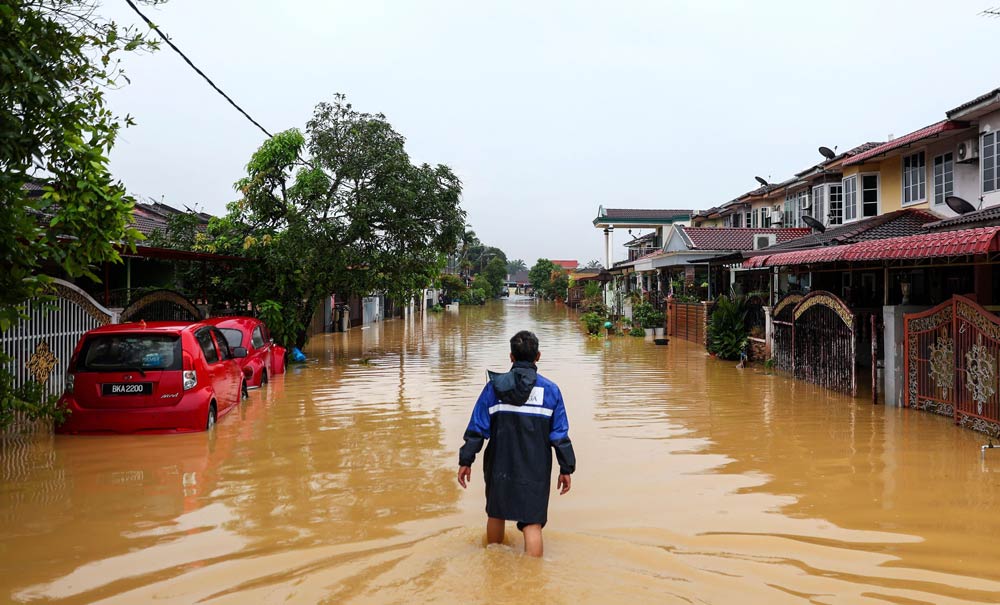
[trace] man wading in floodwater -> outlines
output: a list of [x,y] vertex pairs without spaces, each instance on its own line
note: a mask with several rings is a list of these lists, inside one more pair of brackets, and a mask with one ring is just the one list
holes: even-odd
[[537,374],[536,362],[540,359],[537,337],[532,332],[520,331],[510,341],[512,369],[504,374],[488,372],[489,380],[475,405],[459,456],[458,482],[464,489],[471,477],[471,466],[485,439],[489,440],[484,459],[488,543],[503,542],[506,519],[516,521],[518,529],[523,531],[525,554],[539,558],[543,553],[542,528],[546,525],[552,465],[552,447],[556,451],[560,472],[557,485],[561,495],[570,491],[571,475],[575,469],[575,455],[568,434],[568,421],[561,393],[556,384]]

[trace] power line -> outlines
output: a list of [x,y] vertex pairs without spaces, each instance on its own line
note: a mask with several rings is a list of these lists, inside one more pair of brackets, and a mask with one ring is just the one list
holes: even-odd
[[143,14],[132,0],[125,0],[128,5],[146,22],[148,26],[156,32],[177,54],[217,92],[254,125],[270,138],[274,136],[252,117],[221,89],[178,48],[150,19]]

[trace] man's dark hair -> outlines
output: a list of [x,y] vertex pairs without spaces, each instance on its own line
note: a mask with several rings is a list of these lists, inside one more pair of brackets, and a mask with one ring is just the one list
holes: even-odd
[[513,354],[515,361],[534,362],[538,355],[538,350],[539,344],[537,336],[529,331],[520,331],[510,339],[510,343],[511,353]]

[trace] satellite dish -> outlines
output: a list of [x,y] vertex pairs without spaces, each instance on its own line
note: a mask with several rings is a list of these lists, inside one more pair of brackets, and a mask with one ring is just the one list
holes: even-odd
[[962,198],[955,196],[946,196],[945,201],[949,208],[958,214],[962,215],[977,211],[976,208],[970,203]]
[[811,228],[821,233],[825,232],[826,228],[820,221],[812,217],[804,214],[801,218],[802,221]]
[[836,155],[835,151],[829,148],[821,145],[818,149],[819,153],[823,156],[828,160],[832,160]]
[[766,180],[761,177],[757,176],[755,176],[756,181],[762,185],[763,186],[768,186],[769,184]]

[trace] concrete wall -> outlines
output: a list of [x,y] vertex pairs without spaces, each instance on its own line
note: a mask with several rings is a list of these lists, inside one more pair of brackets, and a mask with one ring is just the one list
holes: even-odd
[[926,306],[883,306],[884,334],[884,377],[883,387],[886,406],[902,406],[904,370],[903,340],[904,332],[903,316],[907,313],[915,313],[931,308]]
[[[982,117],[979,121],[979,133],[992,132],[996,132],[1000,131],[1000,110]],[[989,192],[983,194],[983,206],[986,207],[1000,204],[1000,191]],[[979,162],[975,162],[971,164],[977,169],[977,184],[980,191],[982,186],[981,179],[981,165],[982,157]],[[967,198],[966,199],[976,205],[978,200]],[[981,139],[978,143],[981,148]]]

